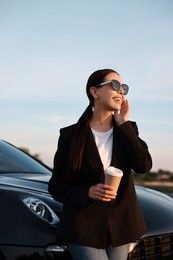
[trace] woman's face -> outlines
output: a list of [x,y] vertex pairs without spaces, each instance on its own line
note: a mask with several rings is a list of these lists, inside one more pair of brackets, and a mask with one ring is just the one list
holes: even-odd
[[[124,99],[123,89],[121,88],[120,87],[120,91],[115,91],[110,83],[107,84],[95,89],[95,92],[96,94],[94,99],[95,105],[99,106],[99,109],[110,111],[119,110],[121,109],[121,105]],[[112,72],[113,73],[108,74],[104,79],[103,82],[114,80],[116,80],[120,82],[121,85],[122,83],[121,77],[117,74]]]

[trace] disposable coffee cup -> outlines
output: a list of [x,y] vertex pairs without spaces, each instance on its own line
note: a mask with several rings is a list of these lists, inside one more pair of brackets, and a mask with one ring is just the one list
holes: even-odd
[[113,187],[114,187],[115,191],[115,195],[117,193],[120,182],[123,175],[123,172],[119,169],[112,166],[108,167],[105,171],[105,184],[109,185]]

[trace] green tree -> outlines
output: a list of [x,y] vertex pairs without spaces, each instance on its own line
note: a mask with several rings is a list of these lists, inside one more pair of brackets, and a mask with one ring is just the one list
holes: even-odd
[[42,162],[41,157],[40,159],[40,154],[36,153],[35,154],[31,154],[30,150],[28,148],[24,147],[19,147],[19,149],[23,151],[29,155],[30,155],[35,158],[41,162]]

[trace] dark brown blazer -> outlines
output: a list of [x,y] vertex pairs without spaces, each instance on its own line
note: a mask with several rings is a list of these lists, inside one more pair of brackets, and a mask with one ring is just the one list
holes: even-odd
[[105,176],[102,163],[99,155],[91,129],[88,126],[88,132],[84,152],[82,166],[79,172],[71,171],[67,169],[67,160],[70,155],[69,150],[69,145],[75,129],[76,125],[69,126],[60,130],[60,134],[57,151],[54,158],[54,167],[53,174],[49,183],[49,191],[54,199],[63,203],[63,208],[62,217],[57,230],[57,238],[61,239],[67,242],[99,248],[105,248],[106,241],[109,238],[113,246],[117,246],[135,241],[141,237],[146,231],[146,227],[144,221],[138,202],[134,186],[132,173],[131,170],[140,173],[148,172],[152,166],[152,160],[145,142],[139,138],[137,126],[135,122],[129,121],[117,127],[114,121],[113,140],[113,149],[111,165],[121,169],[124,174],[118,192],[116,199],[109,202],[104,202],[93,200],[88,197],[88,192],[90,187],[101,182],[104,183]]

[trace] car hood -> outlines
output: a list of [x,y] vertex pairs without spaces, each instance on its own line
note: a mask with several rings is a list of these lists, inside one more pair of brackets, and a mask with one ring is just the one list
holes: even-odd
[[0,176],[0,185],[3,185],[8,186],[21,188],[25,189],[34,190],[38,192],[47,193],[48,195],[48,182],[51,176],[51,174],[18,174],[12,175],[14,174],[10,174],[6,175]]
[[173,232],[173,199],[170,197],[162,193],[152,189],[137,186],[136,189],[138,195],[138,199],[147,225],[147,232],[144,236],[151,236],[155,234],[158,234],[169,233]]
[[[160,192],[150,189],[139,186],[136,186],[136,191],[140,206],[144,216],[145,221],[147,225],[147,233],[143,236],[150,236],[158,234],[158,235],[164,233],[169,233],[173,232],[173,199],[166,195]],[[46,196],[51,196],[48,192],[48,182],[52,174],[21,174],[13,177],[10,173],[8,176],[0,176],[0,185],[7,186],[15,187],[42,193],[46,194]]]

